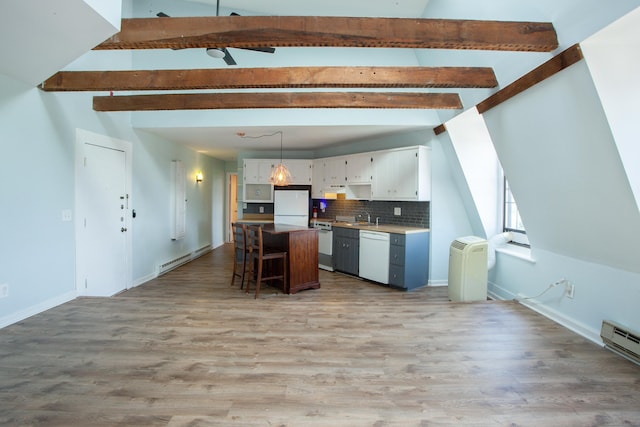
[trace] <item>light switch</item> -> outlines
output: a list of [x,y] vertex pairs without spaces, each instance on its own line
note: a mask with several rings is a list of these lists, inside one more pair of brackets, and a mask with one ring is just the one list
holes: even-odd
[[62,221],[67,222],[72,221],[72,212],[70,209],[66,209],[62,211]]

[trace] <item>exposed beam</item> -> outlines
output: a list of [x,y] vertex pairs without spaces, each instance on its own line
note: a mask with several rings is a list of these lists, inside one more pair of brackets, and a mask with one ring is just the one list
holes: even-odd
[[580,46],[576,44],[561,53],[523,76],[477,105],[477,110],[482,114],[492,108],[523,92],[528,89],[559,72],[583,59],[583,55]]
[[278,92],[276,93],[216,93],[145,95],[121,96],[97,96],[93,98],[93,108],[97,111],[140,111],[173,110],[286,108],[366,108],[407,109],[459,109],[463,107],[458,95],[451,93],[432,93],[340,92]]
[[286,16],[224,16],[216,17],[123,18],[120,32],[96,47],[95,49],[170,49],[218,47],[252,48],[268,46],[279,47],[372,47],[499,50],[514,51],[554,51],[558,46],[557,36],[552,23],[464,20],[389,18]]
[[497,86],[497,81],[492,68],[453,67],[293,67],[291,68],[263,68],[168,70],[106,71],[67,71],[59,72],[41,84],[40,88],[46,91],[111,91],[134,90],[174,90],[264,88],[316,88],[320,87],[401,88],[492,88]]
[[437,136],[446,132],[447,132],[447,129],[445,124],[444,123],[434,128],[433,130],[436,136]]

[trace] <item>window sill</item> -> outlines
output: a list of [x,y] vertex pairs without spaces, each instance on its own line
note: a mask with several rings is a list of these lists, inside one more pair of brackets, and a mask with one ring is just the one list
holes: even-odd
[[527,261],[531,263],[536,263],[536,260],[532,256],[530,248],[511,244],[508,244],[503,246],[496,248],[496,252],[497,252]]

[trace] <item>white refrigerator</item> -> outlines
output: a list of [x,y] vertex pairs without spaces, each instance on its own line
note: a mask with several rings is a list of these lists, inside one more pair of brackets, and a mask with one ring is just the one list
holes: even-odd
[[309,190],[276,190],[274,193],[274,224],[284,224],[301,226],[305,227],[309,226]]

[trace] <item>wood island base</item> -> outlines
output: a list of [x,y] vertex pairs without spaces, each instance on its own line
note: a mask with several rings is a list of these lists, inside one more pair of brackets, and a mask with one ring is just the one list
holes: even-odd
[[319,280],[318,253],[318,232],[316,229],[282,224],[265,224],[263,227],[264,246],[272,247],[288,252],[288,265],[287,280],[283,292],[289,294],[294,294],[302,290],[311,289],[317,289],[321,287]]

